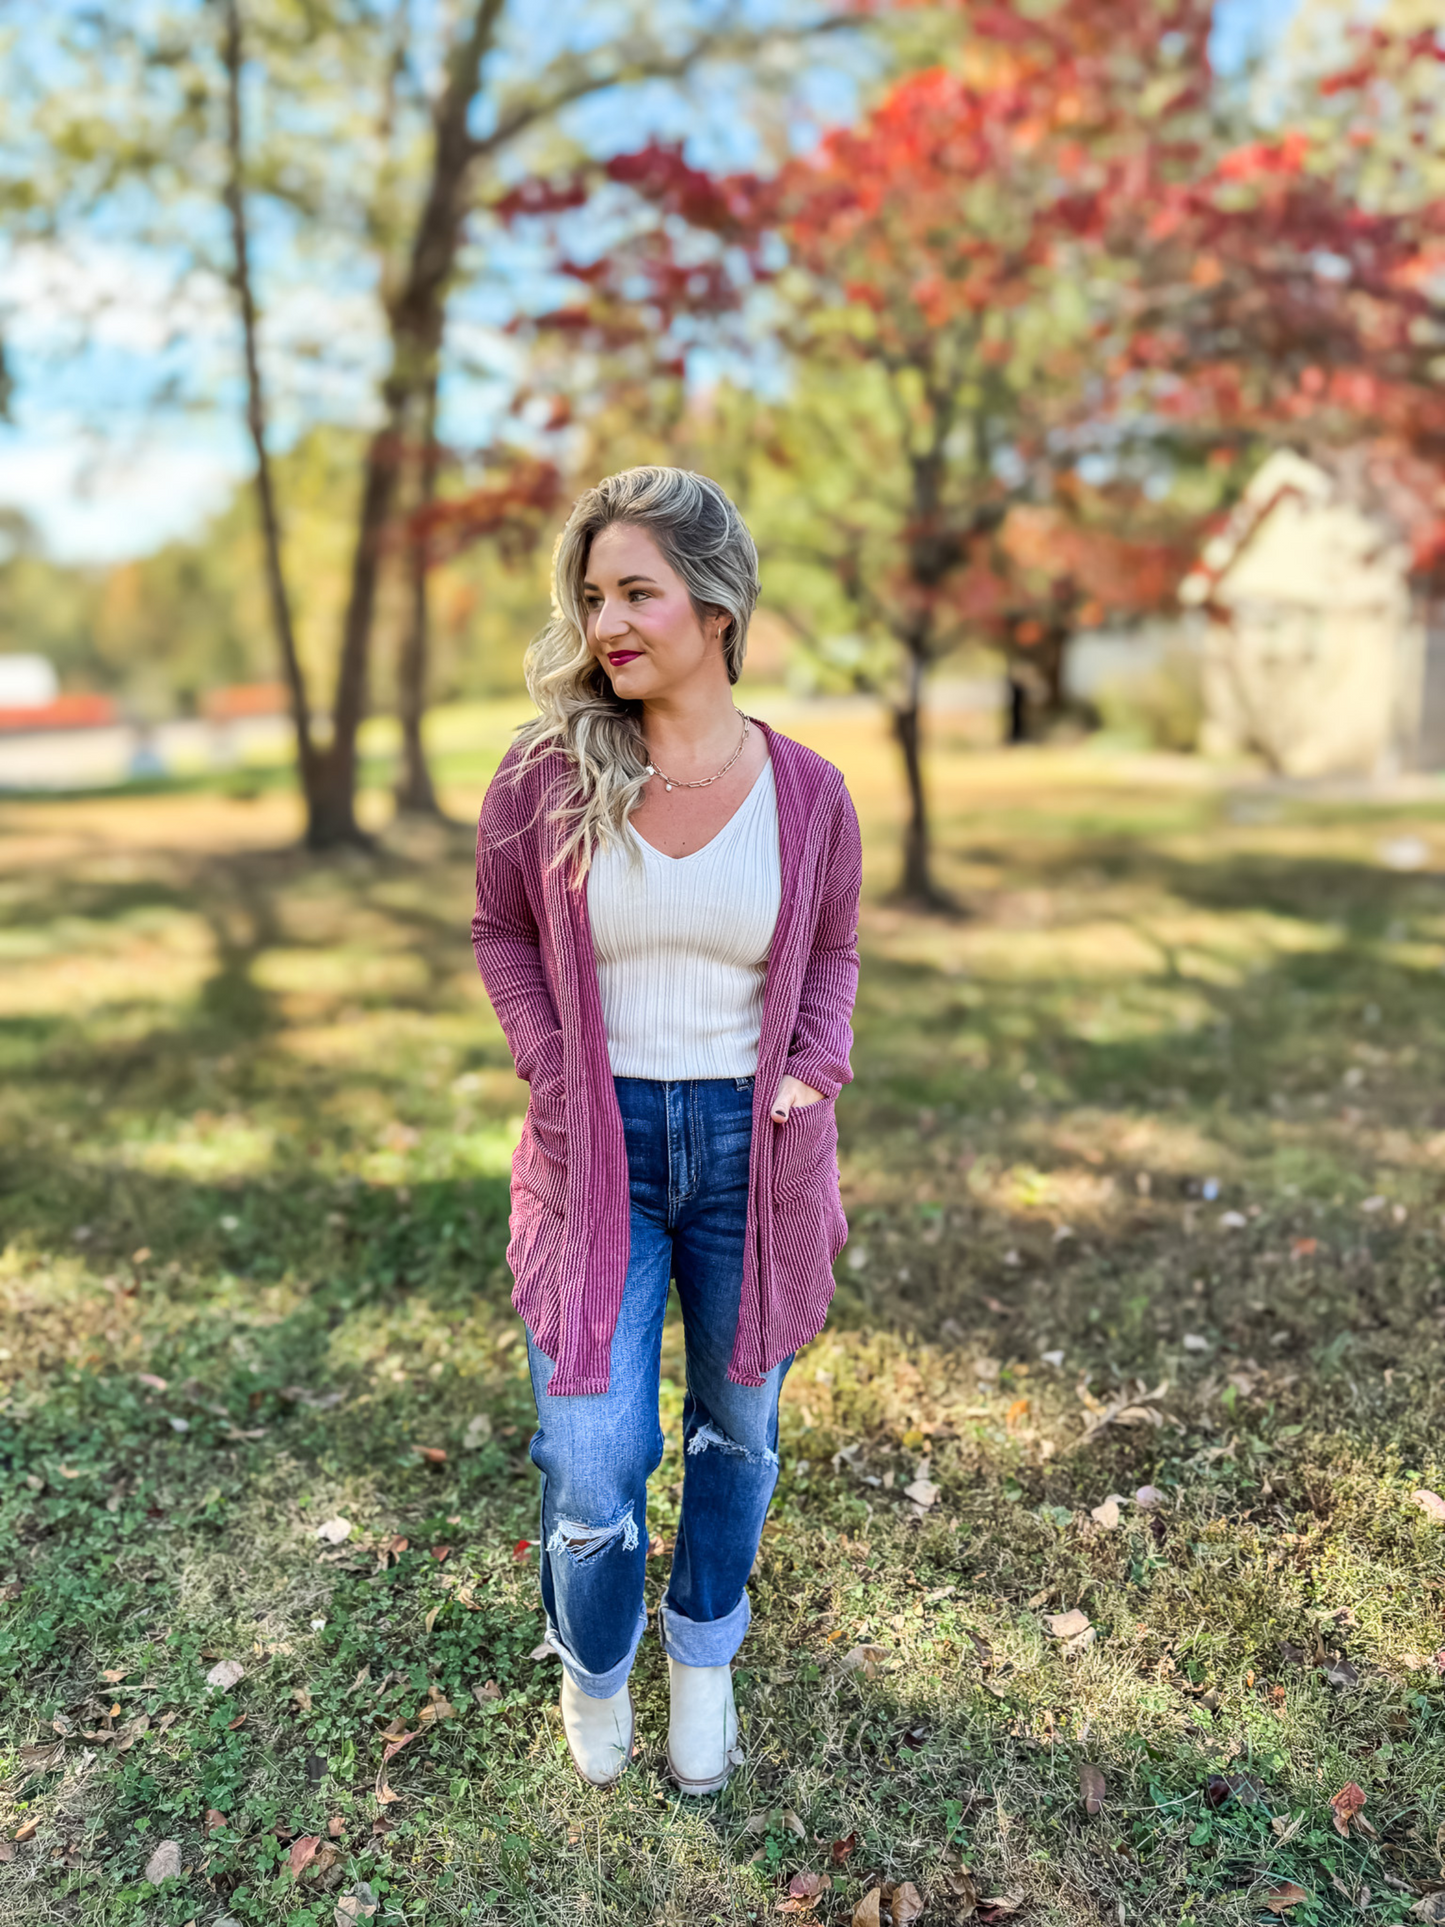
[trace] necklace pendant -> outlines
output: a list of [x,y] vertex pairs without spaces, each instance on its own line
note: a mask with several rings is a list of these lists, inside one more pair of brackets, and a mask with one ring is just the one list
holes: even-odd
[[667,793],[672,793],[673,785],[670,781],[664,785]]
[[656,774],[654,766],[649,763],[646,767],[646,774],[650,777]]

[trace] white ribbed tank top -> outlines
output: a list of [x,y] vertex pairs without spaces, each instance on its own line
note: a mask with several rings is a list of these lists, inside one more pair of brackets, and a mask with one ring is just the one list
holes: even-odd
[[746,1076],[756,1073],[766,967],[782,899],[776,792],[770,760],[735,814],[714,839],[687,856],[672,859],[625,827],[625,838],[641,854],[639,865],[621,845],[597,853],[589,869],[587,903],[613,1075],[665,1080]]

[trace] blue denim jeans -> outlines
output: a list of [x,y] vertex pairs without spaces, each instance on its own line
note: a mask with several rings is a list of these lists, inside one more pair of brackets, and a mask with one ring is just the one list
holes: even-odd
[[662,1330],[671,1279],[677,1283],[685,1330],[686,1390],[683,1408],[683,1494],[669,1580],[657,1613],[662,1649],[685,1666],[728,1664],[742,1643],[751,1615],[746,1586],[778,1475],[778,1400],[793,1353],[773,1368],[760,1388],[737,1385],[727,1379],[741,1296],[753,1094],[752,1078],[665,1081],[615,1078],[625,1137],[630,1184],[630,1261],[610,1354],[610,1383],[606,1393],[550,1397],[546,1388],[555,1366],[528,1332],[528,1354],[539,1423],[528,1452],[542,1473],[540,1582],[550,1644],[581,1691],[603,1699],[617,1692],[629,1675],[645,1626],[646,1488],[665,1451],[659,1411]]

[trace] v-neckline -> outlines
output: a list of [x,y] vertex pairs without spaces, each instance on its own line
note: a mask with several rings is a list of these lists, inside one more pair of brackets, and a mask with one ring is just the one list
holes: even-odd
[[630,824],[629,829],[646,851],[670,864],[684,864],[700,856],[715,846],[733,827],[752,802],[762,782],[772,772],[772,757],[770,748],[768,755],[748,791],[732,813],[708,841],[697,848],[680,856],[672,856],[653,845]]

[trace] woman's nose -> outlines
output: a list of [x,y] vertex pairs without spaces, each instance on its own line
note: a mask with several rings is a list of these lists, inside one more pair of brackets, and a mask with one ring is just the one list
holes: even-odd
[[625,634],[628,626],[626,606],[606,598],[598,610],[594,622],[594,632],[600,640]]

